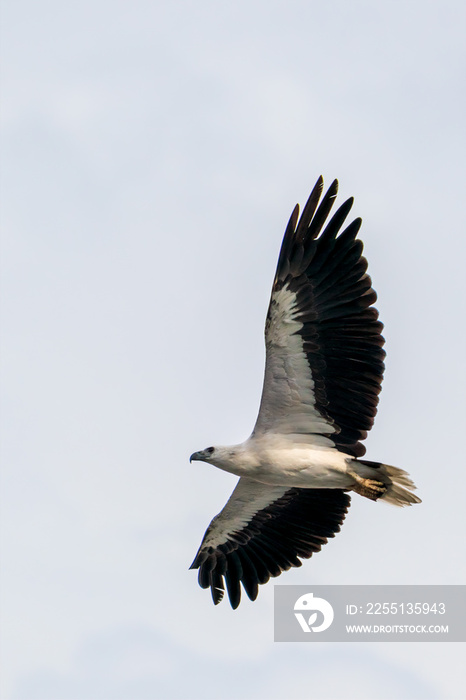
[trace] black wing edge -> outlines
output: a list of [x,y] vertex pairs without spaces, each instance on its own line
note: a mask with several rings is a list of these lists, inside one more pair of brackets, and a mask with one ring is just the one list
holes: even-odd
[[322,231],[338,192],[338,181],[334,180],[319,205],[323,187],[323,178],[319,177],[299,219],[299,206],[295,207],[285,233],[280,252],[272,295],[286,285],[297,294],[297,311],[295,318],[303,323],[301,334],[315,385],[316,407],[325,418],[335,424],[338,432],[329,435],[338,449],[355,457],[364,456],[365,448],[360,441],[366,438],[375,418],[384,370],[383,325],[378,319],[378,311],[373,306],[377,298],[371,279],[367,272],[368,262],[363,256],[363,243],[356,237],[363,221],[358,217],[339,233],[353,205],[353,198],[346,200],[338,209]]
[[215,548],[201,546],[190,568],[199,569],[198,580],[201,587],[205,589],[210,587],[213,601],[216,606],[224,597],[225,583],[232,609],[237,609],[241,599],[241,584],[252,602],[257,598],[259,585],[293,567],[302,566],[300,558],[307,559],[320,550],[340,529],[350,505],[350,497],[347,492],[337,489],[310,489],[292,488],[271,504],[254,515],[249,524],[240,531],[229,533],[224,542]]

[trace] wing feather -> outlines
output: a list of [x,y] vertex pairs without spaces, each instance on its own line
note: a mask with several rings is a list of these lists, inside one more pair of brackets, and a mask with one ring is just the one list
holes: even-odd
[[301,559],[309,558],[313,553],[318,552],[325,543],[339,531],[350,504],[350,496],[340,489],[305,489],[267,486],[246,478],[241,478],[223,510],[213,519],[206,532],[199,550],[190,568],[199,569],[199,583],[202,588],[210,588],[215,605],[222,600],[225,584],[232,607],[236,608],[241,600],[241,584],[252,601],[258,596],[258,587],[288,568],[301,566]]
[[353,204],[352,197],[343,203],[327,223],[327,219],[337,194],[338,184],[335,179],[319,205],[324,181],[319,177],[299,220],[299,209],[295,208],[288,224],[280,252],[266,323],[266,366],[261,404],[254,434],[270,432],[288,434],[319,435],[329,439],[337,448],[357,457],[366,453],[361,441],[373,425],[384,369],[383,326],[373,305],[377,298],[367,271],[367,260],[362,256],[363,244],[357,237],[362,219],[357,218],[341,231]]

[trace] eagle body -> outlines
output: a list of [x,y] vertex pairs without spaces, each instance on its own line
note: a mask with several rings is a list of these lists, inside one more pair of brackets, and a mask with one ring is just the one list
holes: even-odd
[[373,304],[377,299],[357,235],[362,221],[357,218],[341,231],[354,200],[349,199],[327,220],[339,187],[336,179],[322,199],[323,179],[319,178],[300,216],[296,205],[285,232],[273,285],[265,327],[266,361],[262,398],[256,424],[250,437],[240,445],[210,447],[192,454],[190,461],[202,460],[240,477],[228,503],[209,525],[191,568],[199,569],[199,582],[202,588],[210,588],[215,605],[222,600],[226,586],[232,608],[239,606],[242,587],[252,601],[258,596],[258,586],[309,557],[339,531],[350,504],[350,491],[375,501],[380,499],[401,507],[421,501],[412,491],[415,487],[407,473],[395,467],[362,459],[366,451],[362,443],[374,423],[384,368],[382,325]]
[[264,484],[273,485],[287,485],[308,488],[317,488],[321,487],[350,489],[353,478],[347,475],[347,464],[354,461],[329,445],[306,444],[306,442],[295,442],[287,436],[274,436],[269,437],[265,436],[258,437],[252,436],[246,441],[238,446],[216,447],[212,455],[203,455],[201,451],[191,456],[193,460],[206,461],[223,470],[241,477],[247,477]]

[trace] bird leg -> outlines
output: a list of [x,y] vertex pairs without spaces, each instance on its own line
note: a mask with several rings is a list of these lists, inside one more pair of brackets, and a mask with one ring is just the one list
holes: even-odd
[[355,483],[352,488],[353,491],[371,500],[376,501],[387,491],[387,485],[380,481],[364,478],[353,471],[347,471],[348,475],[354,479]]

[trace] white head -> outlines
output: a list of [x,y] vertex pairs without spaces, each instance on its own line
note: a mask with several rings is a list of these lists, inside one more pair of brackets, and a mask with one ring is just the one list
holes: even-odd
[[225,471],[240,475],[244,472],[241,446],[212,446],[194,453],[190,457],[190,462],[195,461],[203,461],[213,465]]

